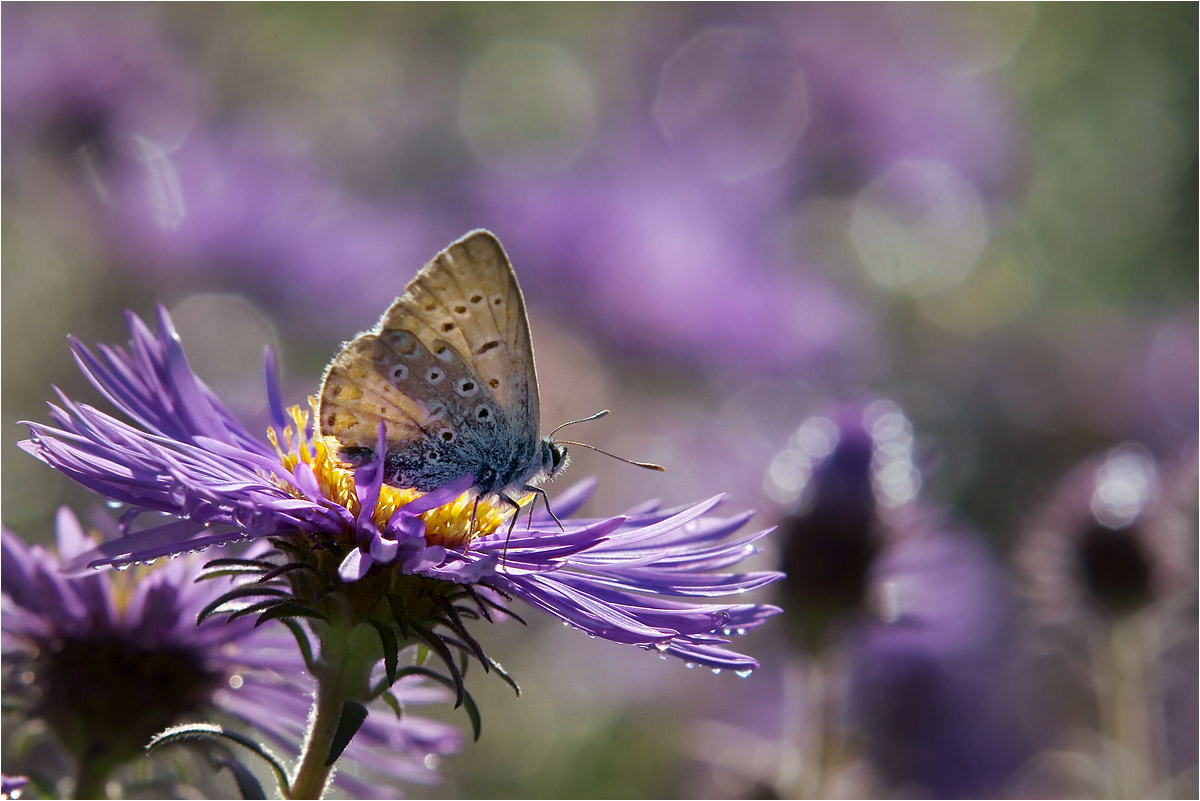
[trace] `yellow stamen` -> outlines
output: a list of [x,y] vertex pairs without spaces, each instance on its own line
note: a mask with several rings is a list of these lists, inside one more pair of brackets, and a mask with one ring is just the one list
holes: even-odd
[[[330,455],[337,449],[336,440],[327,441],[316,431],[311,439],[295,433],[309,430],[311,414],[297,405],[287,410],[293,422],[282,431],[284,441],[281,446],[275,428],[268,429],[267,435],[285,469],[292,470],[301,462],[305,463],[316,476],[322,495],[357,516],[361,506],[356,495],[353,470],[342,466]],[[449,503],[420,515],[426,524],[426,541],[431,545],[437,544],[456,549],[467,547],[472,539],[494,533],[502,524],[507,525],[513,508],[494,497],[480,498],[477,509],[475,492],[467,491]],[[385,526],[396,509],[422,496],[420,491],[383,485],[372,516],[374,523],[381,528]],[[301,494],[285,482],[278,482],[299,498]],[[523,504],[533,499],[531,493],[519,500]]]

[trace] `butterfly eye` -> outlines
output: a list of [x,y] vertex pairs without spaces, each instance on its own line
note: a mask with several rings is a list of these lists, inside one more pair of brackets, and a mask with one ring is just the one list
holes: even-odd
[[470,379],[462,379],[457,383],[456,390],[460,396],[467,397],[474,395],[477,390],[477,386],[475,382]]
[[431,368],[426,375],[427,382],[431,384],[437,384],[443,379],[444,375],[440,369],[436,368]]

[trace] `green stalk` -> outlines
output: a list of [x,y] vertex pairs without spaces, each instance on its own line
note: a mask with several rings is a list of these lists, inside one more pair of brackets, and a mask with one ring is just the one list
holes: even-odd
[[284,797],[288,799],[322,799],[333,775],[335,764],[327,761],[345,702],[355,700],[365,703],[370,699],[369,677],[372,668],[379,658],[378,636],[369,625],[344,623],[340,626],[317,624],[313,626],[321,640],[321,655],[313,672],[317,687],[299,760],[289,788],[285,790]]

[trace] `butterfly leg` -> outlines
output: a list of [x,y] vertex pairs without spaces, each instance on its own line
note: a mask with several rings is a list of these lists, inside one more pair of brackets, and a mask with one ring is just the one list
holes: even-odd
[[[550,505],[548,495],[544,489],[535,486],[525,485],[523,489],[533,492],[540,496],[544,503],[548,513],[562,531],[565,533],[565,528],[559,519],[554,513]],[[532,520],[533,506],[536,504],[531,504],[527,528],[532,528]]]
[[507,534],[501,562],[505,564],[508,545],[520,511],[520,504],[515,500],[503,493],[498,496],[505,502],[513,507],[514,511],[512,516]]

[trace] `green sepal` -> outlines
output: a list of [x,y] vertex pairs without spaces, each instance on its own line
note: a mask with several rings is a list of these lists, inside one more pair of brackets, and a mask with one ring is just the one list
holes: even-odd
[[390,627],[373,619],[368,621],[375,629],[379,636],[383,653],[386,674],[389,686],[395,682],[398,663],[399,646],[395,635]]
[[278,758],[265,746],[245,736],[216,724],[193,723],[171,727],[154,736],[146,746],[148,752],[164,746],[188,740],[210,740],[223,744],[230,742],[239,745],[255,754],[266,762],[276,777],[281,793],[285,798],[291,795],[286,770]]
[[324,765],[332,765],[340,756],[367,717],[368,713],[366,706],[356,700],[350,699],[343,703],[339,716],[337,727],[330,745],[330,750]]

